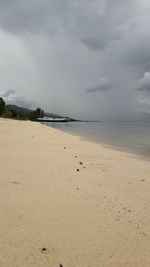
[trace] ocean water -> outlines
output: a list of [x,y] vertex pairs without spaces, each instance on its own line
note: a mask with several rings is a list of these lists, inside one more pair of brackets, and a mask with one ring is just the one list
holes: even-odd
[[117,123],[111,122],[69,122],[67,123],[45,123],[46,125],[74,135],[77,135],[85,139],[98,143],[104,144],[120,150],[127,151],[136,154],[141,155],[149,159],[150,159],[150,123],[127,123],[121,122]]

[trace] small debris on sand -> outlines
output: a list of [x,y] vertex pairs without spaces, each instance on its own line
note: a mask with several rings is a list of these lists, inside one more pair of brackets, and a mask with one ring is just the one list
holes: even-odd
[[75,188],[78,190],[79,190],[79,187]]
[[66,149],[66,147],[63,148]]
[[145,182],[145,179],[141,179],[142,182]]
[[61,263],[59,267],[63,267],[63,265]]
[[123,209],[126,213],[126,211],[131,212],[131,210],[126,208],[127,207],[123,207]]
[[77,169],[75,170],[78,172],[81,170]]
[[78,163],[81,165],[83,165],[83,162],[81,161]]
[[41,250],[42,253],[47,253],[48,251],[46,247],[43,247]]
[[75,157],[76,158],[77,158],[76,154]]

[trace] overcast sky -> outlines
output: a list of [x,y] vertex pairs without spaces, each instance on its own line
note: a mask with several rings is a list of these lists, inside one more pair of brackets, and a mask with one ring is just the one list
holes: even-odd
[[40,106],[47,111],[83,119],[130,119],[136,117],[141,112],[150,112],[150,32],[149,28],[150,22],[150,0],[109,0],[0,0],[0,93],[8,103],[12,103],[29,107],[33,107]]

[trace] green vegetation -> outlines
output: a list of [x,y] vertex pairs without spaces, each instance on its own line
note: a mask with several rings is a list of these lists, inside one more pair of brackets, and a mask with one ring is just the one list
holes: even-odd
[[18,112],[15,110],[10,109],[6,106],[5,102],[1,96],[0,98],[0,117],[7,118],[11,118],[21,120],[29,120],[36,121],[38,117],[39,118],[44,117],[44,111],[40,108],[39,107],[34,111],[28,113],[24,112]]
[[5,111],[5,106],[6,108],[5,103],[3,99],[3,98],[0,97],[0,117]]

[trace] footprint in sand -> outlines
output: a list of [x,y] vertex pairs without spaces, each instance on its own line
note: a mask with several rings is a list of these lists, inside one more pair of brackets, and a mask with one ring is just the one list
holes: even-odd
[[22,184],[18,181],[12,181],[11,183],[15,185],[19,185]]

